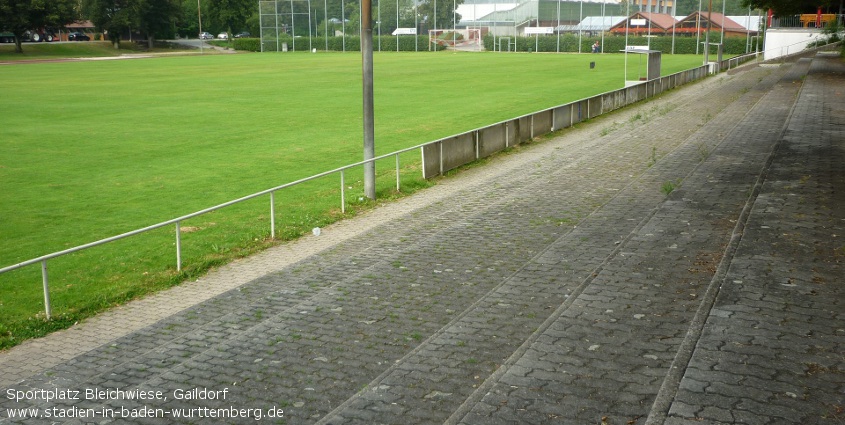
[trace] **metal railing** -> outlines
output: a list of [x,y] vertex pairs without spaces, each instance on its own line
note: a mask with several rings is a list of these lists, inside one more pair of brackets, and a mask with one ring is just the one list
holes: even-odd
[[[545,133],[559,130],[638,101],[658,94],[663,91],[706,77],[708,73],[706,67],[702,66],[647,82],[568,103],[512,119],[421,144],[334,169],[261,191],[169,220],[121,234],[45,255],[2,268],[0,274],[31,265],[40,263],[46,316],[50,320],[52,312],[51,308],[47,261],[59,257],[168,226],[175,226],[176,267],[179,272],[182,268],[181,223],[186,220],[266,195],[270,198],[270,236],[275,239],[275,192],[310,181],[335,174],[339,174],[341,213],[346,213],[346,202],[345,171],[375,161],[395,157],[396,177],[396,189],[400,191],[400,155],[420,148],[423,158],[423,177],[427,178],[425,162],[426,149],[436,149],[439,153],[434,175],[441,174],[447,170],[501,150],[495,147],[484,155],[478,155],[479,146],[474,147],[476,154],[459,164],[445,167],[444,163],[450,160],[443,155],[444,143],[465,138],[470,134],[478,144],[480,134],[504,126],[502,148],[510,146],[510,139],[515,144],[535,136],[535,116],[543,123],[538,133]],[[518,121],[530,119],[521,132]]]
[[737,56],[724,60],[719,63],[719,69],[727,71],[749,61],[753,60],[757,60],[762,54],[762,52],[754,52],[748,54]]
[[840,25],[845,24],[845,15],[835,14],[814,14],[805,14],[766,18],[766,24],[768,28],[824,28],[829,22],[838,21]]
[[296,185],[334,174],[340,174],[340,184],[341,212],[346,213],[345,189],[345,171],[372,162],[388,158],[395,157],[396,171],[396,189],[400,191],[400,161],[399,156],[404,153],[421,148],[426,145],[439,142],[434,141],[393,152],[324,172],[255,193],[166,221],[103,239],[45,255],[5,267],[0,268],[0,274],[34,264],[41,263],[42,283],[44,294],[45,311],[47,319],[51,318],[51,307],[47,264],[48,260],[147,232],[168,226],[175,225],[176,266],[179,272],[182,268],[181,230],[180,226],[181,222],[233,205],[269,194],[270,198],[270,230],[271,238],[275,238],[276,233],[275,224],[275,192]]

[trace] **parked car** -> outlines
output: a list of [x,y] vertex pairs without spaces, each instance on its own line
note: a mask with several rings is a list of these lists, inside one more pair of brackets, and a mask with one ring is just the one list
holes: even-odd
[[224,32],[223,33],[219,33],[217,36],[217,38],[223,40],[227,40],[228,38],[228,34]]
[[204,39],[202,40],[209,39],[213,39],[213,35],[207,32],[203,32],[201,33],[200,34],[200,39]]
[[252,35],[248,32],[244,31],[234,35],[234,38],[250,38],[251,36]]
[[83,33],[79,32],[73,32],[68,34],[68,41],[90,41],[90,37],[87,35]]

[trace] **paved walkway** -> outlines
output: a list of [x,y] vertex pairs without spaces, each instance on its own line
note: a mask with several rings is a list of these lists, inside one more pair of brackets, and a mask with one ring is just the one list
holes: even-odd
[[[667,94],[656,100],[597,119],[453,177],[424,192],[328,228],[318,237],[310,237],[225,266],[202,279],[112,311],[73,328],[0,353],[0,423],[255,423],[255,418],[283,424],[400,423],[564,423],[568,424],[845,423],[845,316],[843,291],[845,252],[845,65],[837,58],[819,56],[776,65],[749,66]],[[9,409],[38,408],[39,420],[9,419]]]

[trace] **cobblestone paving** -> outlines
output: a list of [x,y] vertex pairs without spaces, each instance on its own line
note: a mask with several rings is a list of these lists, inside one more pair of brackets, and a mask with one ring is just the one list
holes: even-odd
[[[73,344],[72,331],[0,354],[0,390],[121,388],[163,391],[168,400],[89,399],[15,402],[0,396],[0,422],[33,422],[9,419],[6,408],[126,409],[139,415],[147,408],[167,410],[167,417],[121,419],[94,417],[62,423],[212,423],[206,418],[175,419],[171,413],[180,408],[214,407],[258,408],[271,423],[644,423],[651,412],[653,421],[724,420],[706,409],[714,406],[726,413],[752,397],[721,405],[726,395],[712,390],[747,381],[694,380],[701,374],[718,372],[713,359],[724,359],[726,369],[748,364],[750,353],[726,350],[732,337],[758,347],[795,348],[794,342],[758,341],[771,333],[749,331],[745,322],[763,325],[758,304],[765,299],[763,273],[768,266],[788,269],[788,261],[770,253],[746,260],[736,230],[746,224],[751,203],[773,192],[759,189],[777,144],[779,157],[804,165],[797,153],[781,154],[786,142],[778,144],[810,63],[749,67],[740,72],[721,75],[583,125],[459,175],[412,198],[323,231],[332,243],[303,241],[282,249],[298,251],[292,258],[262,257],[260,273],[232,267],[196,283],[225,281],[209,293],[175,291],[157,298],[159,305],[169,297],[192,306],[161,312],[152,305],[134,310],[155,317],[102,333],[100,343]],[[806,382],[826,378],[824,402],[834,416],[842,400],[842,316],[835,293],[841,251],[789,277],[809,276],[794,293],[819,285],[805,303],[790,304],[788,320],[805,323],[799,328],[840,342],[819,345],[813,359],[798,348]],[[841,171],[837,181],[796,178],[816,189],[801,208],[784,195],[770,202],[808,219],[799,229],[816,242],[842,221]],[[826,148],[804,146],[802,154],[828,168],[829,180],[842,164],[841,132],[827,134]],[[717,289],[734,257],[748,262],[742,269],[759,275],[729,279],[745,282],[749,294]],[[841,124],[841,96],[816,88],[831,110],[820,129]],[[227,390],[225,400],[176,399],[174,390]],[[38,348],[70,345],[66,358],[38,361]],[[790,389],[771,396],[798,400],[817,393]],[[831,313],[811,313],[810,300],[824,301]],[[809,117],[813,111],[799,102],[792,117]],[[715,299],[717,307],[697,334],[689,331],[706,318]],[[285,411],[283,419],[266,417],[271,406]],[[826,240],[811,249],[836,248],[836,240]],[[27,373],[14,370],[17,359],[26,359]],[[811,129],[789,127],[800,139]],[[796,251],[807,240],[793,236]],[[815,212],[826,214],[827,224],[815,219]],[[823,317],[830,330],[814,326]],[[254,423],[252,417],[225,422]],[[758,361],[773,370],[772,360]],[[786,318],[780,310],[772,321]]]
[[842,285],[845,281],[845,101],[845,65],[839,59],[817,60],[813,61],[785,133],[780,141],[728,272],[721,283],[722,287],[671,407],[667,424],[707,423],[795,424],[845,423],[845,295]]
[[[694,317],[706,293],[741,213],[789,114],[798,86],[778,79],[781,73],[776,73],[757,86],[766,91],[763,97],[750,92],[713,119],[722,128],[701,128],[701,134],[717,138],[718,144],[704,146],[687,143],[655,167],[675,175],[663,181],[677,181],[678,188],[635,227],[588,280],[570,282],[583,288],[575,301],[563,304],[546,328],[505,373],[478,393],[483,398],[459,423],[542,422],[555,420],[578,423],[644,423]],[[634,201],[620,196],[604,209],[618,211],[612,222],[623,221]],[[594,233],[601,233],[610,223],[596,223]],[[557,257],[566,257],[567,249],[558,252]]]

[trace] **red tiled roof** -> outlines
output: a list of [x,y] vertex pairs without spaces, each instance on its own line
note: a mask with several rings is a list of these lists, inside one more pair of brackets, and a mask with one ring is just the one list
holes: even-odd
[[[710,12],[709,15],[710,15],[712,24],[729,31],[746,32],[747,30],[741,25],[720,13],[714,12]],[[696,21],[696,15],[701,14],[701,22],[707,22],[708,12],[694,12],[679,22]]]
[[671,15],[665,14],[646,12],[637,12],[628,18],[610,28],[612,30],[626,27],[628,20],[633,19],[645,19],[650,22],[652,26],[665,30],[670,30],[677,21]]
[[642,13],[637,13],[643,18],[647,19],[651,21],[656,25],[664,29],[671,29],[673,25],[677,22],[674,17],[668,14],[663,14],[647,12]]

